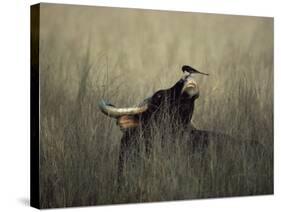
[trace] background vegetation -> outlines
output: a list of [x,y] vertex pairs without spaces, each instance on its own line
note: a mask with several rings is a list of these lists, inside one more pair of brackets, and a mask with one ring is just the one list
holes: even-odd
[[[269,194],[273,192],[273,18],[232,16],[176,12],[167,12],[41,4],[40,38],[40,199],[42,208],[152,201],[232,196],[239,195]],[[141,160],[137,166],[129,161],[126,165],[122,185],[117,189],[117,167],[120,141],[122,134],[116,125],[116,121],[105,116],[98,110],[97,104],[100,99],[104,98],[119,106],[128,106],[137,104],[157,90],[170,87],[181,77],[180,67],[184,64],[188,64],[204,72],[210,73],[209,77],[198,76],[196,79],[200,87],[200,97],[196,102],[193,122],[197,128],[217,131],[231,135],[241,141],[257,140],[259,145],[247,149],[243,143],[235,148],[230,143],[222,143],[220,147],[225,157],[217,156],[217,147],[210,147],[205,155],[193,153],[183,144],[181,136],[171,138],[168,125],[164,123],[162,129],[155,129],[152,154],[148,157],[141,152]],[[164,135],[166,146],[159,144]],[[170,140],[176,141],[171,145]]]

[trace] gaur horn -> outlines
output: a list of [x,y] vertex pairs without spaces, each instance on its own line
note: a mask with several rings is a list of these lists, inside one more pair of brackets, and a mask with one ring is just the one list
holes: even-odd
[[121,116],[128,115],[136,115],[144,112],[148,109],[148,105],[146,104],[145,104],[141,106],[136,107],[122,108],[118,108],[111,104],[107,103],[103,100],[102,99],[99,103],[99,107],[102,112],[106,115],[115,118],[117,118]]

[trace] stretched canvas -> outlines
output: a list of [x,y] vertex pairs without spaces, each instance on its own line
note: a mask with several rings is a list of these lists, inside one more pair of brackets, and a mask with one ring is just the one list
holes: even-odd
[[273,194],[273,18],[167,11],[40,3],[31,7],[31,205],[38,208],[48,208],[149,202]]

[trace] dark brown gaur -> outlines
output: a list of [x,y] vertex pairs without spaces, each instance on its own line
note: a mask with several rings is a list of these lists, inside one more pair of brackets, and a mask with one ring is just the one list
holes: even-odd
[[[208,167],[213,155],[222,163],[226,162],[230,168],[227,173],[228,176],[240,174],[241,170],[235,170],[236,165],[241,159],[236,157],[236,154],[228,154],[228,152],[245,151],[245,157],[248,156],[249,161],[256,157],[251,156],[255,154],[259,155],[264,154],[265,148],[257,141],[241,139],[235,139],[230,136],[220,133],[204,130],[196,129],[191,123],[192,116],[195,106],[195,101],[199,96],[199,88],[197,82],[190,77],[191,73],[188,74],[174,84],[171,88],[157,91],[150,97],[146,99],[139,105],[135,107],[123,108],[119,108],[102,100],[99,105],[101,111],[108,116],[117,120],[117,125],[121,128],[123,135],[121,140],[118,165],[118,188],[123,185],[121,180],[123,175],[124,163],[133,161],[134,166],[139,160],[139,149],[140,145],[139,141],[144,142],[145,152],[149,157],[152,145],[154,129],[158,127],[160,130],[163,124],[169,120],[168,125],[171,140],[165,139],[166,134],[163,135],[163,142],[160,134],[160,143],[167,141],[173,143],[173,137],[176,137],[180,132],[182,136],[180,142],[187,146],[188,153],[196,153],[196,159],[199,154],[199,166]],[[213,154],[207,154],[210,148]],[[140,135],[142,135],[142,139],[139,140]],[[165,115],[163,120],[163,113]],[[231,144],[226,144],[226,142]]]
[[[206,150],[211,142],[213,147],[216,146],[217,158],[219,154],[223,155],[225,151],[223,148],[222,142],[231,142],[231,148],[236,147],[239,151],[243,144],[249,153],[252,148],[248,148],[252,145],[259,145],[257,141],[246,141],[242,139],[235,139],[225,134],[209,131],[196,129],[191,123],[192,116],[194,111],[195,101],[199,96],[199,88],[197,82],[188,75],[184,77],[174,84],[171,88],[157,91],[150,97],[146,99],[139,105],[135,107],[125,108],[118,108],[111,104],[104,101],[101,101],[99,105],[101,111],[108,116],[116,119],[118,125],[124,133],[121,140],[118,165],[118,182],[120,182],[120,177],[122,176],[124,164],[127,160],[135,159],[135,154],[131,153],[140,147],[135,138],[138,137],[140,132],[143,133],[145,145],[148,155],[151,145],[150,138],[149,130],[152,123],[160,128],[163,123],[163,118],[161,121],[161,115],[164,114],[173,117],[172,122],[168,123],[173,130],[173,120],[178,124],[174,125],[177,127],[181,125],[187,137],[182,140],[192,148],[192,152],[196,151],[205,154]],[[237,158],[226,158],[235,164]],[[264,148],[260,146],[260,152],[264,152]],[[177,134],[178,127],[173,132]],[[258,148],[254,148],[255,151]],[[203,161],[207,163],[209,161]]]

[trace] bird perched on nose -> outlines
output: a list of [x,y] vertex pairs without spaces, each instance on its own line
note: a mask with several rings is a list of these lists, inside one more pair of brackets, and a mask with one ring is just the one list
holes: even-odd
[[192,74],[196,74],[209,75],[209,74],[201,72],[199,72],[199,71],[195,69],[190,66],[186,65],[184,65],[182,66],[182,70],[185,74],[186,71],[188,73],[187,77],[191,75]]

